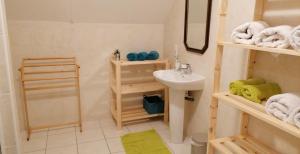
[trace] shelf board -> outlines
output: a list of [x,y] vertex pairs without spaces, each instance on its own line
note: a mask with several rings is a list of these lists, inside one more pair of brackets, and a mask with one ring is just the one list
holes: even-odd
[[[142,65],[146,65],[161,64],[167,64],[168,62],[168,60],[164,59],[159,59],[157,60],[153,60],[137,61],[133,61],[121,60],[119,61],[121,66],[127,66]],[[116,65],[118,61],[112,60],[111,61],[112,63]]]
[[279,153],[273,150],[261,143],[257,140],[252,137],[246,136],[248,137],[242,136],[233,136],[231,137],[220,138],[218,139],[212,140],[210,141],[211,145],[222,153],[231,154],[237,154],[235,153],[242,154],[249,154],[247,153],[254,154],[258,154],[256,153],[265,154],[272,154]]
[[223,92],[219,93],[215,93],[212,95],[220,100],[222,100],[222,103],[226,103],[232,106],[257,118],[263,121],[288,133],[293,135],[298,138],[300,138],[300,129],[295,126],[291,125],[276,118],[272,116],[267,114],[264,110],[264,106],[260,104],[255,103],[245,99],[242,97],[233,95],[228,92]]
[[121,88],[121,93],[123,94],[127,94],[140,93],[156,91],[162,90],[166,89],[164,88],[166,87],[158,82],[154,81],[155,82],[138,83],[134,84],[130,84],[122,85]]
[[291,55],[294,56],[300,56],[300,52],[295,51],[297,50],[290,49],[286,49],[272,48],[260,47],[253,45],[238,44],[230,42],[218,42],[218,45],[221,45],[231,47],[243,48],[244,49],[254,50],[266,52],[277,54]]
[[142,105],[138,105],[133,107],[127,108],[125,108],[122,113],[122,122],[128,122],[137,120],[153,118],[154,117],[164,116],[164,113],[156,114],[148,114],[145,110]]

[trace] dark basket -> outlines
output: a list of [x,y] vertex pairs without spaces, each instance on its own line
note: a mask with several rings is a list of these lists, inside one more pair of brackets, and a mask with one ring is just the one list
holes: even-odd
[[144,96],[143,102],[143,106],[146,111],[150,114],[154,114],[163,113],[164,111],[164,101],[158,96]]

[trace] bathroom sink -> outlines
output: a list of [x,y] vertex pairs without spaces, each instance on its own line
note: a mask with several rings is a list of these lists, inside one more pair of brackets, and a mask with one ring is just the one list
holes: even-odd
[[194,73],[188,74],[184,74],[180,72],[173,70],[158,70],[160,71],[155,71],[153,74],[156,79],[157,80],[163,84],[169,87],[169,92],[170,108],[169,113],[170,111],[170,122],[171,138],[171,142],[176,144],[177,143],[183,143],[184,117],[185,95],[186,91],[194,91],[201,90],[205,87],[204,86],[205,77],[202,76]]
[[184,74],[174,70],[158,70],[160,71],[155,71],[153,74],[156,79],[162,83],[166,85],[170,88],[180,90],[202,90],[204,87],[204,83],[205,77],[202,76],[194,73],[190,74]]

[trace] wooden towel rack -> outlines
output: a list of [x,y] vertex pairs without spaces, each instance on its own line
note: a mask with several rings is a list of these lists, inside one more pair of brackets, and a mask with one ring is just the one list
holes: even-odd
[[[27,131],[27,139],[28,141],[33,130],[36,130],[63,126],[70,125],[79,125],[81,133],[82,131],[81,103],[80,98],[80,83],[79,81],[80,75],[79,71],[80,67],[76,62],[76,57],[48,57],[46,58],[25,58],[22,60],[22,64],[19,70],[21,74],[21,82],[22,86],[21,87],[23,98]],[[65,123],[61,124],[33,127],[31,126],[28,112],[28,100],[27,96],[29,91],[38,91],[55,89],[66,88],[71,88],[73,87],[76,91],[76,95],[78,102],[78,121]]]

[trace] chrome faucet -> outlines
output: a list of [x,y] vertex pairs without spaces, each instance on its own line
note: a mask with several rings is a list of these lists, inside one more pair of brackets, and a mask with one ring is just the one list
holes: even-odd
[[185,63],[181,63],[178,69],[176,70],[184,74],[192,74],[192,69],[190,64]]

